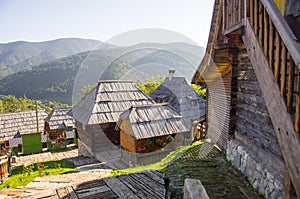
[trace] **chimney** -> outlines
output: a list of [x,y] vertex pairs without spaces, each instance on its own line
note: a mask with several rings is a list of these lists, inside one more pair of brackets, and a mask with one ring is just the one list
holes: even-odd
[[176,70],[173,69],[169,70],[169,81],[171,81],[173,76],[175,72],[175,71]]

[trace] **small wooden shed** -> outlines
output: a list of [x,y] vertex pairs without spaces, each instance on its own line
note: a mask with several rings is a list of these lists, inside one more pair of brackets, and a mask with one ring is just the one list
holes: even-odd
[[[21,143],[22,145],[23,154],[30,154],[33,152],[37,152],[41,149],[36,149],[33,151],[30,149],[35,142],[39,146],[42,142],[42,137],[41,133],[44,131],[44,120],[48,114],[45,110],[41,110],[35,111],[25,111],[21,112],[13,113],[0,114],[0,140],[8,143],[6,148],[10,148],[9,143],[16,143],[16,146],[11,147],[18,147]],[[30,136],[30,134],[39,134],[41,135],[36,135]],[[33,136],[35,141],[29,139]],[[13,140],[17,138],[16,142],[9,140]],[[20,139],[23,141],[20,143]],[[24,137],[24,139],[20,137]],[[25,139],[25,143],[23,142]]]
[[45,120],[45,130],[47,137],[47,146],[49,150],[56,150],[60,149],[65,148],[69,142],[74,142],[74,131],[75,123],[74,118],[67,114],[71,109],[72,108],[56,108],[51,112]]
[[115,130],[116,123],[119,119],[120,114],[127,110],[132,106],[137,105],[152,104],[155,102],[137,87],[132,81],[120,80],[106,80],[102,81],[99,81],[96,87],[71,109],[70,113],[76,121],[76,127],[79,137],[78,144],[79,154],[86,154],[96,157],[95,153],[101,152],[101,149],[108,147],[108,141],[118,145],[120,144],[120,132]]
[[7,153],[7,151],[4,146],[5,146],[5,143],[2,141],[0,141],[0,185],[3,180],[3,179],[7,177],[9,173],[9,161]]
[[22,143],[22,154],[26,155],[38,153],[42,152],[42,141],[41,132],[24,132],[26,133],[21,133]]
[[[173,149],[185,145],[190,137],[189,131],[180,113],[177,111],[167,103],[160,103],[156,104],[133,106],[128,110],[121,114],[117,125],[120,129],[121,148],[125,150],[122,154],[122,158],[125,162],[133,164],[147,164],[153,162],[158,161],[158,157],[162,158],[162,155],[166,155],[170,150],[164,151],[167,149]],[[140,153],[147,153],[155,151],[159,151],[162,153],[147,154],[143,155]],[[163,148],[163,152],[159,150]],[[132,153],[131,155],[125,151]]]
[[164,79],[166,80],[149,96],[152,98],[158,103],[167,102],[178,111],[179,111],[183,118],[188,128],[188,129],[192,129],[192,125],[193,119],[202,115],[205,114],[205,101],[193,90],[184,77],[174,77],[175,70],[169,70],[169,78]]

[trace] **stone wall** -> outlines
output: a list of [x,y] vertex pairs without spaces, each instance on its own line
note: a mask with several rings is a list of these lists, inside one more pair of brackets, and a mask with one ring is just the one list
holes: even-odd
[[227,159],[232,162],[232,164],[248,177],[248,179],[255,189],[256,189],[267,198],[277,199],[278,198],[282,198],[283,190],[283,177],[275,172],[267,168],[256,158],[252,155],[250,151],[237,140],[232,140],[228,142],[227,153]]
[[90,150],[89,149],[79,138],[78,141],[78,156],[80,156],[93,157]]

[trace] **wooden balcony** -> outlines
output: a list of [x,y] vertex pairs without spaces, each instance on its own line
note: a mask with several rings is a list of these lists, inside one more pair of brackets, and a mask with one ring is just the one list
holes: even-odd
[[300,64],[300,51],[299,42],[284,19],[281,15],[273,1],[269,0],[223,0],[223,32],[225,36],[245,26],[247,22],[249,22],[254,31],[255,35],[259,42],[259,43],[263,50],[264,54],[268,61],[269,67],[272,71],[274,80],[278,85],[280,90],[280,94],[284,101],[288,112],[292,117],[294,124],[295,131],[299,134],[300,124],[300,80],[299,76]]

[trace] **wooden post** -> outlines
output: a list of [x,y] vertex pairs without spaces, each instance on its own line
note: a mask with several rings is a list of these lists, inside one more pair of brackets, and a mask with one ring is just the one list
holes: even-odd
[[286,56],[287,52],[286,47],[283,42],[281,42],[282,44],[281,43],[282,48],[281,59],[281,78],[280,89],[281,95],[286,103],[286,94],[285,96],[286,90],[285,82],[286,80],[286,61],[287,63]]
[[226,24],[225,25],[226,22],[226,14],[228,13],[225,12],[226,6],[225,7],[226,1],[227,0],[223,0],[223,3],[222,8],[223,6],[222,10],[223,18],[222,16],[223,22],[223,27],[222,25],[223,31],[222,29],[223,35],[225,30]]
[[37,134],[39,131],[39,124],[38,111],[38,101],[36,101],[36,118],[37,130]]
[[298,81],[297,85],[298,83],[297,94],[298,92],[296,99],[296,106],[295,121],[295,130],[298,134],[299,137],[300,135],[300,130],[299,132],[300,128],[300,73],[298,70],[298,77],[297,75]]
[[253,15],[254,10],[253,5],[254,7],[253,3],[254,4],[253,0],[250,0],[250,21],[252,28],[254,24],[254,13]]
[[257,36],[258,33],[258,0],[254,0],[254,31]]
[[259,0],[259,35],[258,33],[259,37],[259,42],[262,47],[263,43],[263,35],[264,37],[263,32],[264,29],[263,28],[264,25],[263,22],[263,13],[264,13],[263,9],[264,9],[262,4]]
[[288,87],[287,104],[287,110],[291,115],[293,111],[293,99],[294,83],[294,78],[295,72],[294,74],[295,69],[295,65],[293,60],[290,54],[289,55],[288,73]]
[[280,59],[280,39],[279,34],[276,30],[275,39],[275,43],[276,47],[275,52],[275,60],[274,75],[274,79],[277,84],[279,79],[279,75]]
[[264,53],[267,58],[268,56],[268,50],[269,36],[268,38],[269,34],[267,33],[269,33],[268,29],[270,28],[268,27],[269,21],[269,17],[267,13],[266,8],[264,8],[264,46],[263,44],[264,49]]
[[270,35],[269,44],[269,63],[270,67],[274,74],[274,26],[271,20],[271,18],[269,18],[269,37]]

